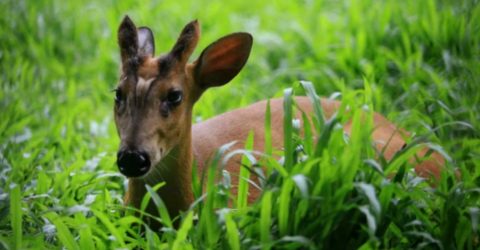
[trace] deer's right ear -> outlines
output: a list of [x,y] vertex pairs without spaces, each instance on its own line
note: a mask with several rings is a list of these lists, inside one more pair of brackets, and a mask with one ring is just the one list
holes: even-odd
[[253,39],[251,35],[247,33],[239,32],[221,38],[207,47],[201,54],[195,63],[194,76],[197,83],[201,88],[205,89],[209,87],[221,86],[227,83],[231,80],[238,74],[245,64],[250,54]]
[[125,16],[122,22],[119,27],[118,32],[118,41],[120,48],[122,63],[124,66],[128,60],[136,57],[138,53],[138,37],[137,30],[134,23],[132,21],[128,16]]

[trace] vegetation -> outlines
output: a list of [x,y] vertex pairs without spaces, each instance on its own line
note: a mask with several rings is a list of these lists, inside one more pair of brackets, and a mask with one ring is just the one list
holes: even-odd
[[[148,249],[244,249],[248,248],[375,249],[479,249],[480,183],[480,6],[476,0],[377,1],[373,0],[319,1],[181,1],[46,1],[7,0],[0,2],[0,211],[0,249],[58,248],[83,249],[143,248]],[[169,50],[183,25],[195,18],[200,20],[203,35],[194,57],[207,45],[219,37],[235,31],[248,31],[254,35],[254,47],[247,66],[237,78],[225,87],[209,90],[196,105],[194,119],[198,121],[262,99],[281,96],[289,103],[293,94],[302,94],[331,96],[342,101],[342,108],[334,120],[324,121],[319,114],[314,127],[306,127],[302,137],[288,115],[296,105],[284,105],[287,114],[284,124],[271,124],[271,127],[285,126],[285,136],[289,139],[283,152],[273,152],[268,143],[261,164],[252,164],[245,155],[243,164],[252,169],[257,165],[265,166],[261,199],[247,206],[244,192],[239,198],[228,197],[230,173],[222,172],[219,157],[214,161],[208,175],[207,199],[203,199],[199,187],[202,178],[195,178],[194,189],[198,201],[181,218],[180,229],[165,226],[160,233],[139,230],[140,219],[124,209],[122,202],[125,180],[115,167],[115,153],[119,144],[112,119],[113,89],[118,79],[119,53],[116,38],[117,27],[126,13],[138,24],[151,26],[155,34],[157,51]],[[389,162],[375,155],[370,138],[371,123],[358,121],[359,112],[379,111],[401,127],[414,132],[408,147]],[[414,174],[406,159],[417,150],[419,142],[447,156],[448,162],[441,181],[434,187]],[[349,119],[353,119],[352,136],[347,138],[340,128]],[[321,134],[317,142],[309,137],[315,129]],[[165,213],[160,219],[167,225],[170,219]],[[224,177],[216,180],[211,177],[219,174]],[[283,155],[281,163],[276,160],[278,155]],[[349,105],[351,112],[342,112]],[[244,170],[244,177],[253,174]]]

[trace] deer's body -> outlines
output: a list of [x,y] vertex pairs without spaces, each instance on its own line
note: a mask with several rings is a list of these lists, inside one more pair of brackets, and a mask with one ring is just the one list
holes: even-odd
[[[187,210],[193,201],[191,178],[192,162],[196,161],[201,171],[219,147],[233,141],[237,141],[233,148],[241,148],[250,131],[254,132],[254,150],[261,152],[264,148],[264,128],[266,101],[262,101],[241,109],[228,112],[192,126],[192,109],[194,104],[208,87],[220,86],[227,83],[241,70],[249,55],[252,42],[250,35],[245,33],[234,33],[219,40],[206,48],[194,63],[187,63],[188,58],[195,47],[199,36],[199,29],[196,20],[185,27],[176,44],[169,53],[157,58],[153,57],[154,51],[153,36],[148,28],[136,28],[127,16],[119,27],[119,41],[122,57],[122,77],[116,92],[115,119],[121,142],[117,163],[122,173],[129,177],[128,189],[125,198],[125,203],[139,208],[142,199],[146,192],[145,184],[154,185],[162,181],[167,184],[157,191],[173,217],[180,211]],[[391,159],[405,144],[403,137],[407,135],[382,116],[374,113],[375,126],[372,136],[378,149],[383,152],[386,159]],[[281,98],[270,101],[272,130],[272,146],[277,149],[283,149],[283,107]],[[416,170],[421,176],[439,175],[439,165],[443,164],[443,158],[434,152],[430,159],[417,165]],[[341,104],[337,101],[322,98],[321,104],[326,118],[331,117]],[[296,97],[296,104],[307,113],[312,113],[312,107],[307,97]],[[226,170],[236,176],[240,169],[238,159],[227,161]],[[250,202],[258,197],[260,191],[251,187],[249,195]],[[344,126],[345,132],[350,133],[350,123]],[[427,148],[418,153],[422,156],[427,152]],[[238,180],[233,178],[234,189]],[[150,212],[155,211],[151,206]]]

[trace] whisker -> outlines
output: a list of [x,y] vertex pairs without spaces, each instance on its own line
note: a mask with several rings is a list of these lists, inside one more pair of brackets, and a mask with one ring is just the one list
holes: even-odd
[[178,162],[179,162],[179,159],[176,157],[170,154],[166,154],[168,155],[165,155],[164,159],[165,157],[165,159],[170,158],[173,160],[174,160]]

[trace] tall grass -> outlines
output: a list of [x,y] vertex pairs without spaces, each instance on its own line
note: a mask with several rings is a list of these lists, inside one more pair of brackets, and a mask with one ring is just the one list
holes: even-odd
[[[140,248],[151,249],[246,249],[297,248],[326,249],[379,248],[476,249],[480,247],[479,227],[480,205],[480,89],[478,83],[480,72],[480,6],[476,0],[374,1],[236,1],[132,1],[7,1],[0,2],[0,215],[0,249],[51,248],[84,249]],[[161,221],[165,225],[159,233],[149,229],[141,230],[142,220],[121,205],[126,179],[117,172],[114,162],[118,141],[112,121],[112,89],[118,79],[119,55],[116,43],[116,31],[121,18],[128,13],[137,24],[151,26],[155,34],[157,51],[167,51],[185,23],[197,17],[201,22],[202,36],[199,47],[203,48],[220,36],[239,30],[252,32],[255,42],[249,62],[240,75],[227,86],[207,91],[195,108],[194,120],[201,121],[222,112],[263,99],[283,96],[286,115],[283,124],[272,124],[267,111],[264,156],[256,163],[249,157],[253,136],[247,141],[241,176],[245,178],[261,173],[262,196],[253,204],[246,205],[246,193],[254,187],[242,178],[239,197],[231,197],[231,174],[222,170],[221,149],[203,178],[193,175],[196,202],[178,218],[169,218],[162,201],[153,191],[163,184],[151,188],[144,202],[153,199],[158,207]],[[415,133],[408,140],[410,146],[390,161],[377,157],[370,138],[371,120],[360,119],[361,114],[372,114],[373,110],[381,113],[400,126]],[[420,142],[448,156],[446,170],[437,186],[433,187],[413,173],[407,159],[417,151]],[[292,120],[296,108],[293,96],[306,94],[314,105],[313,123],[305,123],[302,134]],[[324,120],[316,93],[342,100],[342,105],[334,119]],[[271,130],[284,125],[285,147],[280,153],[271,147]],[[341,128],[348,120],[352,121],[352,135],[347,137]],[[206,194],[201,193],[202,181],[207,183]],[[266,168],[251,173],[259,163]],[[180,228],[172,227],[178,221]]]

